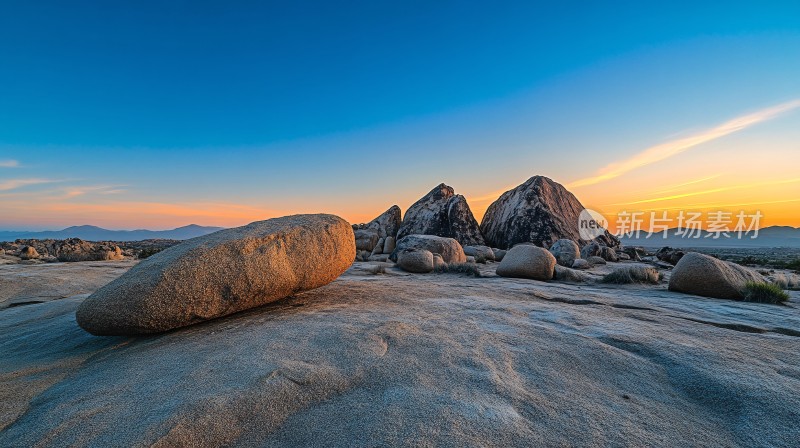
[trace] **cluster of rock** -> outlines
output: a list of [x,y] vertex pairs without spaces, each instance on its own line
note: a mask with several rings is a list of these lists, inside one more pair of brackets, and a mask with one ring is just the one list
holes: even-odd
[[1,243],[6,254],[17,256],[24,260],[39,260],[47,262],[54,262],[58,261],[66,262],[117,260],[123,259],[125,255],[120,247],[114,243],[108,242],[90,242],[75,238],[61,240],[48,239],[44,240],[17,240],[12,243]]
[[521,185],[501,195],[488,209],[479,225],[464,197],[455,193],[453,188],[443,183],[438,185],[412,205],[401,220],[401,209],[395,205],[369,223],[354,225],[358,261],[384,261],[388,258],[397,261],[396,250],[400,248],[399,241],[414,235],[427,235],[453,239],[462,246],[466,255],[477,262],[500,261],[507,250],[519,244],[531,244],[550,249],[557,257],[561,266],[571,267],[578,259],[585,259],[576,267],[584,268],[594,264],[639,258],[631,256],[621,248],[619,240],[607,231],[592,241],[582,240],[578,229],[579,215],[584,208],[577,198],[559,184],[546,177],[534,176]]
[[351,225],[342,219],[332,215],[296,215],[251,223],[243,227],[228,229],[186,241],[149,257],[115,280],[96,291],[81,304],[76,313],[77,323],[90,333],[98,335],[128,335],[160,332],[227,315],[275,301],[296,293],[322,286],[334,280],[351,265],[355,254],[354,234]]
[[401,210],[398,205],[394,205],[386,211],[368,223],[364,224],[356,224],[351,227],[353,227],[356,249],[356,260],[361,261],[385,261],[390,253],[394,252],[396,237],[401,225]]

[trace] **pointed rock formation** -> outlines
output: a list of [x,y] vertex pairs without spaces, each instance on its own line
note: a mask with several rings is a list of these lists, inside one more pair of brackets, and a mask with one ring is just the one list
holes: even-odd
[[378,238],[395,237],[402,223],[401,216],[401,210],[399,206],[393,205],[383,213],[368,223],[354,225],[354,230],[358,230],[373,229],[377,231]]
[[462,245],[484,245],[484,240],[480,231],[479,226],[463,196],[455,194],[453,188],[442,183],[412,205],[407,211],[397,236],[398,240],[405,236],[414,234],[442,236],[455,239]]
[[[544,176],[534,176],[521,185],[502,194],[499,199],[489,206],[483,218],[480,228],[488,246],[507,249],[519,243],[531,242],[539,246],[548,247],[561,238],[572,240],[582,246],[589,242],[580,238],[578,226],[580,213],[584,208],[575,196],[558,183]],[[597,239],[607,246],[615,247],[619,245],[619,240],[607,231]]]

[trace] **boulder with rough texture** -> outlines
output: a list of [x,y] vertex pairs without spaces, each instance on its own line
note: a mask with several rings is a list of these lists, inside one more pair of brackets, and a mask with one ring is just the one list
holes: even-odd
[[498,266],[496,270],[497,275],[504,277],[526,278],[545,281],[553,279],[556,260],[554,256],[547,250],[537,246],[531,245],[518,245],[509,250]]
[[732,263],[717,259],[708,255],[693,252],[689,252],[682,256],[673,269],[669,281],[669,290],[708,297],[738,300],[744,300],[743,290],[747,282],[765,282],[764,278],[754,270]]
[[614,262],[618,262],[618,257],[615,250],[609,247],[605,246],[600,246],[600,257],[607,261]]
[[593,242],[586,245],[581,249],[580,253],[580,257],[587,260],[591,257],[596,256],[601,256],[602,249],[601,248],[602,246],[595,242]]
[[397,236],[398,240],[406,236],[414,234],[425,234],[453,238],[463,245],[484,245],[484,240],[477,223],[464,197],[455,194],[453,188],[444,184],[440,184],[416,202],[407,210]]
[[592,265],[607,265],[606,260],[599,256],[591,256],[586,259],[589,264]]
[[574,269],[579,269],[583,270],[588,269],[592,266],[590,264],[587,260],[583,259],[576,259],[571,267]]
[[580,283],[587,281],[587,276],[583,273],[577,270],[562,266],[557,264],[555,267],[554,279],[560,281]]
[[466,262],[466,256],[461,245],[455,239],[430,235],[408,235],[397,241],[395,250],[389,258],[393,261],[397,261],[397,254],[402,250],[411,248],[428,250],[432,253],[439,253],[447,263],[461,263]]
[[362,251],[360,250],[371,252],[377,244],[380,238],[378,231],[374,229],[359,229],[354,231],[355,246],[357,250]]
[[23,260],[28,260],[37,259],[41,256],[34,247],[30,246],[24,246],[20,251],[19,257]]
[[395,238],[391,236],[387,236],[384,241],[383,252],[381,253],[386,254],[391,254],[394,250],[396,246],[396,242]]
[[437,270],[443,270],[447,269],[448,265],[443,259],[441,255],[437,253],[438,254],[433,254],[433,259],[434,269]]
[[353,225],[354,231],[366,229],[376,230],[379,238],[395,237],[396,236],[401,224],[401,210],[398,205],[394,205],[377,217],[368,223]]
[[433,271],[434,267],[434,255],[429,250],[409,248],[398,251],[397,266],[408,272],[415,273],[428,273]]
[[630,256],[626,253],[624,252],[620,252],[616,254],[619,261],[628,261],[630,260]]
[[686,253],[682,250],[678,249],[674,249],[670,247],[663,247],[656,252],[656,258],[664,262],[672,265],[676,265],[682,258]]
[[571,240],[565,239],[560,239],[553,244],[549,249],[556,259],[558,264],[565,267],[571,267],[576,259],[580,258],[580,249],[577,243]]
[[641,247],[627,246],[622,248],[622,252],[628,255],[630,260],[637,261],[641,261],[641,257],[646,254],[645,249]]
[[474,257],[480,262],[491,261],[495,261],[495,256],[493,250],[487,246],[466,246],[463,248],[465,255]]
[[[487,210],[483,218],[480,228],[486,242],[490,246],[508,249],[521,242],[532,242],[539,246],[548,247],[560,239],[569,239],[583,245],[588,242],[580,238],[579,229],[579,215],[585,209],[575,196],[559,184],[546,177],[535,176],[519,186],[502,194]],[[619,245],[618,239],[606,231],[603,240],[607,241],[606,245],[613,246]]]
[[147,258],[122,276],[101,288],[84,301],[76,312],[77,323],[90,333],[98,335],[128,335],[160,332],[231,314],[278,300],[293,294],[322,286],[334,280],[350,266],[355,256],[354,236],[350,224],[337,216],[321,214],[317,215],[296,215],[256,222],[242,227],[228,229],[192,239]]
[[384,238],[380,238],[377,243],[373,249],[371,253],[371,255],[378,255],[383,253],[383,249],[385,241]]

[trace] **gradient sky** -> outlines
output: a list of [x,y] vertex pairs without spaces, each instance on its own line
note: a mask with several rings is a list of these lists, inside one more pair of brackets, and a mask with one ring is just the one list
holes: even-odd
[[800,4],[796,2],[660,2],[546,2],[398,2],[84,2],[0,2],[0,229],[53,229],[85,223],[116,229],[170,228],[191,223],[228,226],[298,212],[331,212],[354,222],[365,222],[395,203],[405,208],[442,181],[466,196],[478,218],[499,194],[539,173],[568,186],[585,205],[611,216],[622,210],[761,210],[764,225],[800,225]]

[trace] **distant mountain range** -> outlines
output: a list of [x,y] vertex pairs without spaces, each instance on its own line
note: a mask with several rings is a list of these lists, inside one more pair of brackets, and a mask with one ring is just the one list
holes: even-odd
[[36,232],[24,231],[0,231],[0,241],[13,241],[17,239],[57,239],[78,238],[89,241],[137,241],[149,239],[166,239],[183,240],[205,235],[223,229],[222,227],[213,227],[194,225],[189,225],[170,230],[159,231],[147,230],[111,230],[89,225],[67,227],[66,229],[55,231],[40,231]]
[[666,231],[655,233],[648,238],[646,232],[642,232],[638,237],[627,237],[621,239],[624,245],[635,245],[651,247],[659,247],[663,246],[697,248],[760,248],[781,247],[800,248],[800,228],[785,226],[773,226],[760,229],[756,238],[751,238],[751,234],[743,234],[741,240],[736,233],[730,231],[728,236],[720,235],[718,239],[711,238],[714,234],[704,231],[699,233],[700,237],[689,238],[676,234],[678,229],[670,229]]

